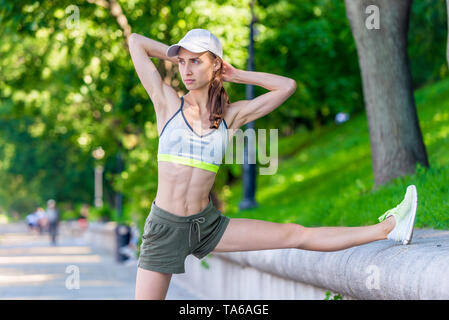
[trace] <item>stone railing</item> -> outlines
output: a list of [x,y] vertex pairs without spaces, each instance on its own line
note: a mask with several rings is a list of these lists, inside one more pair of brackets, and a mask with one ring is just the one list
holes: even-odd
[[186,273],[172,276],[175,280],[205,299],[324,299],[328,290],[333,298],[338,292],[345,299],[449,299],[449,231],[426,229],[415,229],[412,243],[405,246],[390,240],[382,240],[344,250],[333,252],[320,252],[291,249],[222,253],[212,253],[202,262],[190,255],[186,261]]

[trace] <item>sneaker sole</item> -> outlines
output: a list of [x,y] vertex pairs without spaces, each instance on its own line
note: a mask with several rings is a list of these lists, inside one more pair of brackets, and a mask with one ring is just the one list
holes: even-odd
[[409,225],[409,229],[406,237],[402,242],[403,245],[406,245],[410,243],[413,236],[414,224],[416,215],[417,207],[417,195],[416,186],[412,185],[411,187],[413,191],[413,195],[411,212],[412,212],[410,219]]

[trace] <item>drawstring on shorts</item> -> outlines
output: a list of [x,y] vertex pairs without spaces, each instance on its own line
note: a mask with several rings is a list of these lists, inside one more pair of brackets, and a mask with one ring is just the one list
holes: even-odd
[[195,227],[198,234],[198,239],[199,243],[201,239],[200,236],[200,223],[204,223],[206,219],[204,218],[206,217],[198,217],[200,218],[193,219],[189,222],[191,222],[189,229],[189,248],[191,245],[191,240],[190,242],[192,228],[192,226],[195,232]]

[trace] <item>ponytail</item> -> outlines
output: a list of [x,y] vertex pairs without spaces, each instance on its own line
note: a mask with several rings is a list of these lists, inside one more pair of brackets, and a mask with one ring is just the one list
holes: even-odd
[[214,72],[212,79],[209,86],[208,95],[208,105],[210,109],[210,118],[211,124],[210,128],[218,129],[219,125],[223,118],[226,104],[229,104],[229,98],[223,86],[223,62],[221,58],[209,51],[209,52],[213,57],[213,59],[218,59],[220,63],[220,68]]

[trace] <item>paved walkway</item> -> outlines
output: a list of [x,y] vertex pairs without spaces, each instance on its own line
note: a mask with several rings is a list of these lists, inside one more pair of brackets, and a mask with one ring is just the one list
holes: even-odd
[[[59,237],[57,246],[51,246],[48,234],[32,234],[27,231],[25,223],[21,225],[0,225],[0,299],[43,299],[47,300],[84,299],[90,300],[109,299],[125,300],[134,299],[135,282],[137,267],[135,263],[127,265],[117,263],[110,254],[99,252],[79,239],[67,237]],[[193,294],[172,280],[166,299],[170,300],[187,299],[197,299]]]

